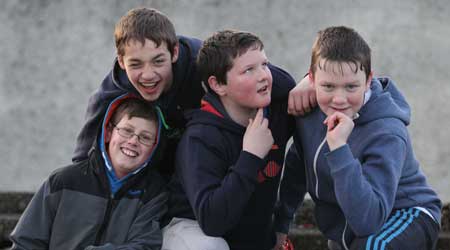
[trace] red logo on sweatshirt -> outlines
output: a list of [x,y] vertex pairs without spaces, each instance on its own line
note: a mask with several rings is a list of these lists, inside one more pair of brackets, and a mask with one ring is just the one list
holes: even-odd
[[269,161],[263,171],[258,171],[258,176],[257,178],[259,183],[261,183],[265,181],[266,179],[275,177],[276,176],[280,173],[281,168],[277,162],[273,161]]

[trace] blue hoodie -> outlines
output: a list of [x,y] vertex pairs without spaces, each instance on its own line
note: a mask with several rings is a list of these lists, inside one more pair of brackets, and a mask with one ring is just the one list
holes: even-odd
[[[441,201],[427,183],[413,152],[410,138],[406,127],[410,121],[410,108],[406,101],[390,79],[384,78],[373,79],[371,85],[371,97],[359,112],[359,117],[354,120],[355,126],[348,139],[347,144],[331,152],[326,142],[326,126],[322,123],[327,116],[318,108],[305,117],[298,117],[296,121],[296,132],[293,145],[286,158],[286,168],[280,192],[281,205],[277,212],[277,224],[279,231],[286,232],[298,204],[308,191],[315,204],[316,221],[320,230],[330,239],[341,242],[344,237],[347,244],[355,237],[364,237],[378,232],[393,210],[418,206],[427,209],[438,223],[441,218]],[[292,185],[293,180],[297,180],[297,185]]]
[[114,196],[116,193],[130,177],[135,175],[140,172],[143,168],[147,166],[151,160],[154,162],[158,160],[153,159],[155,153],[159,152],[160,155],[162,150],[155,150],[161,148],[162,135],[161,134],[163,119],[164,121],[162,114],[158,108],[156,108],[157,112],[158,120],[158,126],[156,134],[156,141],[153,147],[152,151],[147,160],[138,167],[134,171],[123,177],[119,179],[116,175],[114,170],[109,156],[107,152],[105,141],[105,135],[107,127],[115,111],[120,104],[125,100],[131,98],[139,98],[135,95],[131,94],[125,94],[118,97],[111,102],[108,107],[102,123],[101,133],[98,139],[99,146],[102,157],[105,163],[106,172],[109,182],[111,193]]

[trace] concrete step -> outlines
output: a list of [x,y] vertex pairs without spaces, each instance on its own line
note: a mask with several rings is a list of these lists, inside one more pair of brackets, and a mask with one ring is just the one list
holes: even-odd
[[20,217],[20,214],[0,214],[0,250],[11,245],[11,243],[9,240],[9,235],[12,231],[17,223]]
[[0,192],[0,214],[21,214],[31,199],[33,195],[33,193],[27,192]]

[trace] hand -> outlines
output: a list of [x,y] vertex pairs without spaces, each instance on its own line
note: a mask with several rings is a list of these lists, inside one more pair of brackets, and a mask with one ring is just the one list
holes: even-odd
[[243,150],[244,150],[257,156],[262,159],[267,155],[273,144],[274,140],[271,133],[270,129],[268,127],[268,119],[263,117],[263,109],[259,108],[254,119],[250,119],[243,139]]
[[308,75],[307,75],[290,91],[288,99],[288,113],[292,115],[304,115],[309,112],[317,105],[315,89],[312,87],[311,82]]
[[327,133],[326,137],[328,145],[331,151],[332,151],[343,145],[347,143],[347,140],[352,131],[354,127],[354,123],[352,119],[346,115],[340,112],[336,112],[329,116],[325,119],[324,123],[327,127]]
[[272,250],[284,250],[283,245],[285,242],[287,238],[287,234],[282,233],[278,232],[276,232],[277,240],[276,244]]

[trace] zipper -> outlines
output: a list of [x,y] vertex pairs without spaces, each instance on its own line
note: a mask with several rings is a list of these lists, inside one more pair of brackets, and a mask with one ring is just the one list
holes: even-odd
[[99,229],[96,234],[94,245],[96,246],[100,245],[101,242],[108,225],[109,224],[112,213],[117,203],[117,200],[115,200],[113,195],[111,195],[108,201],[107,208],[101,225]]
[[348,224],[346,220],[345,222],[345,226],[342,234],[342,237],[341,242],[342,240],[342,245],[343,245],[345,250],[349,250],[347,244],[346,246],[345,235]]
[[319,195],[318,191],[319,183],[317,169],[317,162],[319,154],[322,148],[326,141],[326,137],[325,137],[319,146],[315,154],[313,164],[313,168],[315,176],[316,182],[315,191],[317,199],[319,199]]

